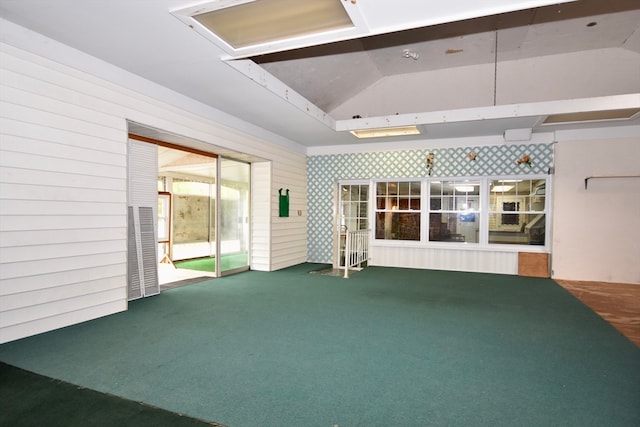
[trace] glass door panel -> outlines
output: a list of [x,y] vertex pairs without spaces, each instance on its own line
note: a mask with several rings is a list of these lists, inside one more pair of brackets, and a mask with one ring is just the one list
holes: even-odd
[[219,244],[218,271],[223,275],[249,270],[250,225],[249,221],[250,215],[250,164],[225,158],[220,158],[220,181],[218,197],[219,209]]
[[338,217],[338,236],[336,248],[337,257],[334,256],[334,268],[344,267],[345,263],[345,253],[346,231],[365,230],[369,228],[368,214],[369,188],[369,184],[349,183],[343,183],[339,185],[339,197],[338,204],[339,208]]

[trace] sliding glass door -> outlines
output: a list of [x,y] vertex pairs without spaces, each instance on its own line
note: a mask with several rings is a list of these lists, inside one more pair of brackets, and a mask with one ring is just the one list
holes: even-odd
[[218,264],[216,269],[222,275],[230,274],[249,269],[250,227],[250,164],[225,158],[219,158],[219,169],[220,177],[219,181],[218,204],[219,225],[218,248],[217,252],[221,255],[215,259]]

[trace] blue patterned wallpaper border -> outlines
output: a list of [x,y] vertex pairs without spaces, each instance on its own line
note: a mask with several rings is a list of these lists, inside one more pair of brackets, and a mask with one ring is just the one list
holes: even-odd
[[[523,144],[515,145],[481,146],[358,153],[309,156],[307,160],[308,188],[308,262],[330,263],[332,256],[333,190],[338,180],[401,178],[456,177],[523,175],[533,175],[546,174],[553,165],[553,144]],[[524,156],[530,156],[531,166],[516,163]],[[430,171],[426,158],[433,153],[433,164]],[[475,160],[469,160],[469,153],[475,153]]]

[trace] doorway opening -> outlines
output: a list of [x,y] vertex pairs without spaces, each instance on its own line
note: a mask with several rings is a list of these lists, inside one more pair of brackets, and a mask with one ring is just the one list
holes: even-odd
[[348,278],[349,270],[360,270],[368,263],[370,234],[369,219],[369,206],[370,184],[366,182],[351,181],[338,183],[338,204],[337,227],[335,227],[334,241],[333,270],[343,270],[344,276]]
[[157,200],[153,205],[156,235],[158,282],[161,290],[169,289],[177,286],[248,270],[250,257],[249,251],[250,219],[250,163],[243,162],[141,136],[129,134],[132,143],[148,145],[156,152],[157,161],[154,181],[150,185],[140,181],[132,183],[132,187],[151,187],[138,190],[151,194],[148,200]]

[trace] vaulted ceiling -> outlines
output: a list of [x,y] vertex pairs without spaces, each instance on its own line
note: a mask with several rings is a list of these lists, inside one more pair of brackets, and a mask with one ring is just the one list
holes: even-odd
[[[280,138],[308,147],[361,143],[348,130],[411,124],[418,124],[423,133],[409,138],[420,139],[502,134],[505,130],[527,128],[537,131],[586,126],[591,124],[542,125],[542,121],[550,114],[640,107],[640,4],[637,0],[519,1],[503,0],[477,1],[375,0],[341,1],[358,16],[357,34],[236,53],[203,36],[178,12],[194,5],[192,0],[149,0],[58,0],[52,4],[44,0],[0,0],[0,15],[3,19],[32,30],[270,132]],[[125,77],[91,62],[77,66],[134,89],[145,91]],[[605,122],[610,125],[640,123],[637,114],[632,120]],[[3,35],[3,41],[20,46],[25,42]],[[219,0],[213,3],[239,3],[233,0]],[[151,89],[147,89],[148,96],[160,96]],[[399,136],[375,141],[394,141]]]
[[[420,74],[426,78],[424,84],[428,85],[428,72],[502,62],[610,48],[628,49],[632,55],[640,54],[640,3],[636,1],[596,1],[592,0],[554,5],[476,18],[300,49],[258,56],[252,59],[280,80],[336,119],[350,119],[338,107],[368,88],[393,76],[409,74]],[[380,115],[417,112],[406,110],[405,105],[385,105],[386,110],[376,113]],[[353,114],[367,115],[367,105],[363,103]],[[417,55],[415,59],[404,56],[406,50]],[[394,85],[402,84],[402,80],[394,80]],[[398,91],[408,91],[398,87]]]

